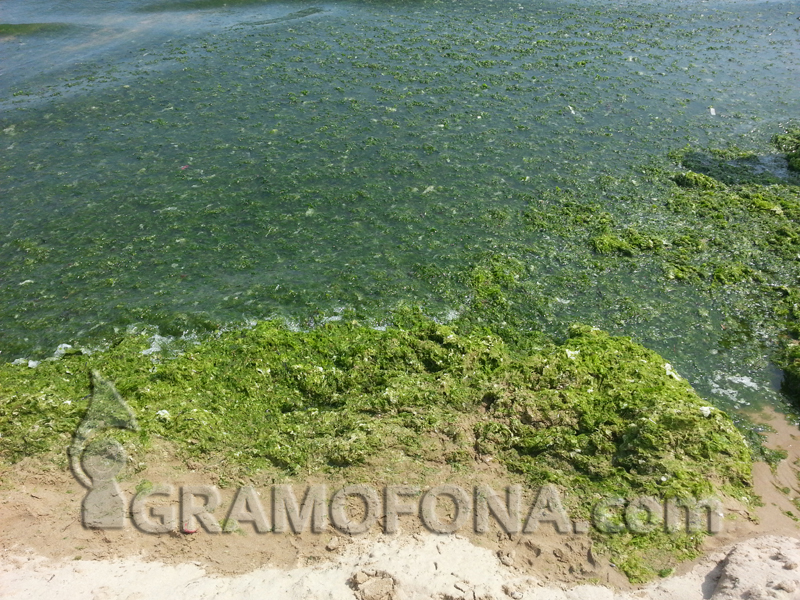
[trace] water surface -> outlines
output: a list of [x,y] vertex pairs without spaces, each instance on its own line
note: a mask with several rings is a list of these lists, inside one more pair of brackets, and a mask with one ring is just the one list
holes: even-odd
[[[507,314],[526,326],[560,336],[576,320],[632,337],[659,352],[705,396],[722,406],[783,402],[777,392],[781,376],[770,360],[779,332],[771,322],[769,304],[752,285],[721,288],[712,292],[668,279],[657,256],[610,260],[597,255],[586,241],[601,222],[676,236],[703,226],[679,220],[663,206],[668,190],[649,175],[648,167],[666,166],[670,150],[736,145],[780,166],[768,139],[800,112],[797,4],[786,2],[643,2],[439,1],[324,3],[190,0],[146,4],[133,2],[2,0],[0,39],[0,323],[0,359],[50,355],[59,343],[94,345],[133,324],[157,324],[168,334],[277,316],[304,325],[344,315],[381,325],[400,304],[417,304],[441,320],[474,311],[479,303],[469,279],[486,264],[521,264]],[[779,282],[793,286],[799,274],[792,265],[765,265]],[[575,226],[574,212],[586,214],[585,225]]]

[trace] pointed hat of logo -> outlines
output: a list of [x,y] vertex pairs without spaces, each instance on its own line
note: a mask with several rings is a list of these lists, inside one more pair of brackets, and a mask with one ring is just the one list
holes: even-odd
[[138,431],[138,424],[132,410],[122,398],[112,383],[104,378],[96,371],[92,371],[92,395],[87,412],[76,431],[69,449],[70,465],[75,476],[87,489],[92,487],[91,479],[84,471],[81,465],[81,457],[88,443],[89,438],[96,432],[114,428]]

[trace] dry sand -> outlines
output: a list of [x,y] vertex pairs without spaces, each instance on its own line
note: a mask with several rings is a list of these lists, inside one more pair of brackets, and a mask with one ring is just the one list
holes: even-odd
[[120,599],[168,598],[176,600],[210,598],[283,598],[295,600],[338,599],[387,600],[526,598],[541,600],[671,600],[800,598],[800,540],[790,537],[764,536],[738,543],[727,552],[714,553],[682,576],[672,577],[629,593],[595,585],[547,585],[500,562],[495,554],[456,536],[415,535],[409,538],[355,542],[329,562],[289,569],[263,568],[240,576],[215,576],[193,563],[169,564],[147,562],[139,558],[82,561],[45,559],[32,554],[4,556],[0,569],[0,592],[3,598]]

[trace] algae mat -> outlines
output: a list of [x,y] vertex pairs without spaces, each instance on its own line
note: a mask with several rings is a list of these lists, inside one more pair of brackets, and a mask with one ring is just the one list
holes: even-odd
[[[666,356],[703,394],[725,407],[764,399],[777,405],[779,374],[767,356],[779,330],[736,285],[720,294],[667,277],[660,260],[603,256],[603,227],[630,228],[669,243],[687,233],[668,205],[671,183],[651,170],[679,168],[666,157],[675,148],[737,145],[769,161],[778,159],[768,141],[798,109],[795,19],[788,4],[713,4],[675,9],[669,4],[515,3],[437,3],[304,5],[174,3],[149,13],[122,1],[101,9],[91,4],[48,8],[53,19],[94,27],[92,35],[74,35],[54,59],[52,39],[7,46],[9,74],[0,85],[4,97],[2,185],[2,359],[43,358],[62,343],[99,346],[132,323],[155,324],[171,336],[274,316],[309,325],[340,314],[381,325],[400,302],[413,303],[441,320],[473,310],[483,301],[471,285],[483,270],[505,269],[515,281],[507,310],[485,318],[559,336],[576,320],[632,337]],[[37,76],[36,51],[46,52],[55,69]],[[31,20],[24,5],[11,2],[8,15]],[[104,35],[112,41],[100,57],[95,54]],[[779,273],[782,285],[794,277],[788,266]]]
[[[149,348],[148,335],[131,336],[105,353],[88,356],[75,351],[31,369],[26,365],[0,365],[3,384],[0,458],[7,461],[61,449],[78,430],[92,392],[87,374],[100,369],[113,380],[138,420],[139,431],[111,431],[132,452],[133,478],[144,468],[155,439],[173,443],[182,458],[216,464],[215,477],[219,485],[267,480],[271,477],[318,477],[394,484],[423,479],[425,472],[445,464],[469,477],[477,461],[496,460],[529,489],[557,483],[571,516],[589,523],[597,504],[608,497],[731,498],[752,503],[751,450],[728,415],[704,403],[662,357],[624,338],[616,338],[589,326],[573,326],[564,345],[542,343],[541,336],[531,337],[531,351],[519,352],[491,334],[462,335],[455,329],[418,318],[409,328],[380,331],[355,324],[332,323],[302,334],[270,321],[183,348],[182,354]],[[650,526],[646,532],[608,534],[598,524],[595,552],[606,547],[615,563],[634,581],[645,580],[698,553],[704,536],[698,531],[671,532]],[[105,383],[95,375],[94,395]],[[153,485],[142,479],[136,492]]]

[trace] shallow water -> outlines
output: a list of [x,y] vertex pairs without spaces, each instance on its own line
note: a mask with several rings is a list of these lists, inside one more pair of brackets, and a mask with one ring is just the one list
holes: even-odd
[[[501,257],[524,264],[510,311],[531,328],[561,336],[577,320],[633,337],[661,354],[703,394],[721,406],[779,402],[780,371],[769,362],[777,332],[768,319],[769,307],[748,287],[725,288],[712,293],[666,279],[656,257],[611,261],[595,255],[587,244],[587,229],[551,222],[532,228],[527,214],[558,215],[565,202],[590,209],[589,228],[603,211],[617,224],[659,231],[691,229],[663,208],[664,188],[648,178],[645,166],[667,164],[667,153],[678,148],[734,145],[770,157],[769,137],[800,112],[797,4],[779,2],[647,3],[453,2],[285,3],[195,0],[146,4],[131,2],[1,0],[4,23],[62,23],[65,27],[0,35],[0,265],[0,358],[48,355],[62,342],[93,344],[132,323],[157,323],[169,332],[277,315],[303,324],[342,314],[381,324],[400,303],[418,303],[441,320],[469,311],[478,302],[468,285],[471,269]],[[793,285],[797,268],[780,264],[775,279]]]

